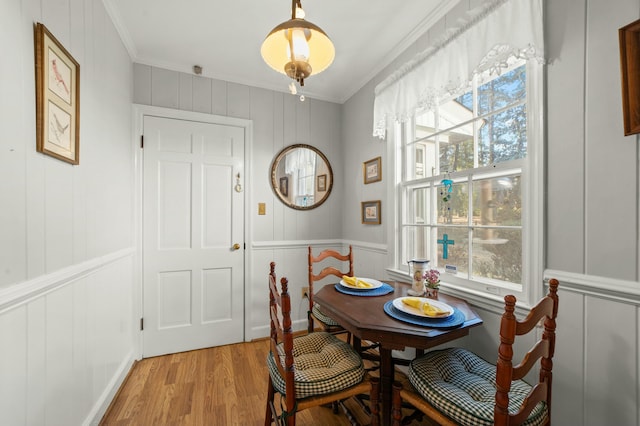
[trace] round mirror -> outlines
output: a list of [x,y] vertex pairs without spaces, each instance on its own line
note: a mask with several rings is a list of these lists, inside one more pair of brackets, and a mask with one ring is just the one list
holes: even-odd
[[312,209],[322,204],[328,197],[331,191],[333,183],[333,176],[331,167],[326,157],[317,149],[309,145],[297,144],[286,147],[278,153],[271,166],[271,180],[272,188],[277,197],[286,205],[294,209],[303,210]]

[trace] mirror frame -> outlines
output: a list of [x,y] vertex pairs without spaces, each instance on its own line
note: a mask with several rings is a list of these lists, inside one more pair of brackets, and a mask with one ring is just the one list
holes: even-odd
[[[331,165],[326,156],[318,149],[310,145],[304,144],[293,144],[282,149],[275,157],[271,165],[271,186],[274,193],[279,200],[288,207],[298,210],[310,210],[318,207],[324,203],[329,197],[332,190],[334,177]],[[329,181],[327,185],[325,196],[310,206],[299,206],[294,204],[285,198],[284,198],[279,189],[279,182],[276,174],[279,163],[287,154],[298,148],[305,148],[313,151],[325,162],[329,176]],[[314,187],[318,184],[314,180]]]

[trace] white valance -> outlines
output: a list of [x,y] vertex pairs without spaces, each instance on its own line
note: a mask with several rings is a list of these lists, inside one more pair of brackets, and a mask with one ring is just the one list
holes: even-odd
[[495,0],[474,11],[469,12],[469,19],[458,28],[449,31],[441,41],[436,43],[418,55],[384,80],[375,89],[373,135],[384,139],[387,125],[391,120],[404,121],[413,116],[417,110],[433,108],[441,99],[460,94],[468,89],[475,74],[481,76],[487,71],[491,74],[500,73],[502,69],[507,67],[508,61],[517,58],[534,58],[539,61],[544,61],[543,16],[543,0]]

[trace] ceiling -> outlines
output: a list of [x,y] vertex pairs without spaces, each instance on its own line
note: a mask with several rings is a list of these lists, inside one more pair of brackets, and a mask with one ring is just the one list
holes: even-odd
[[[291,2],[283,0],[103,0],[134,62],[192,74],[194,65],[202,66],[202,76],[268,89],[287,92],[290,78],[274,71],[260,58],[261,43],[272,28],[291,17]],[[457,1],[433,0],[302,0],[307,20],[321,27],[333,41],[337,54],[332,65],[323,72],[305,79],[304,95],[314,98],[342,103],[356,92],[457,3]]]

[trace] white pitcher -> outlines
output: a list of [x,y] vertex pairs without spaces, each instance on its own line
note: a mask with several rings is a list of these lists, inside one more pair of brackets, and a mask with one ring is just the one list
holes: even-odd
[[412,279],[412,288],[407,292],[410,294],[416,296],[420,296],[424,295],[425,291],[425,281],[424,275],[428,269],[428,265],[430,261],[425,259],[415,259],[408,261],[410,271],[410,275]]

